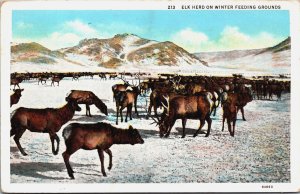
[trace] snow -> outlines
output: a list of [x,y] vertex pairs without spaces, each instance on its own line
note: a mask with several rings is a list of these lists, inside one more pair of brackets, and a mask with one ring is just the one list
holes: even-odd
[[197,54],[201,59],[207,62],[210,67],[219,71],[233,71],[233,73],[244,72],[248,72],[254,74],[264,73],[267,74],[291,74],[291,51],[287,50],[275,53],[271,52],[265,52],[261,54],[257,54],[257,52],[251,51],[233,51],[230,53],[224,52],[220,52],[204,53],[202,57],[201,53]]
[[[105,165],[107,177],[103,177],[100,170],[100,162],[96,150],[89,151],[80,150],[71,156],[70,161],[75,173],[75,180],[69,179],[61,153],[66,150],[62,136],[62,129],[57,133],[61,140],[59,155],[54,156],[51,151],[50,135],[26,131],[20,141],[28,156],[22,156],[17,148],[13,138],[10,138],[11,183],[195,183],[263,183],[267,182],[278,183],[287,183],[291,181],[290,168],[290,94],[283,94],[282,101],[270,101],[254,100],[245,107],[245,116],[248,121],[242,121],[240,112],[238,116],[235,138],[230,136],[225,125],[225,131],[221,131],[222,121],[221,123],[222,112],[220,107],[217,111],[217,115],[213,117],[212,130],[209,137],[204,137],[203,132],[195,138],[192,137],[199,125],[199,120],[187,120],[186,138],[181,139],[182,126],[179,119],[172,130],[169,138],[159,138],[158,127],[151,125],[152,121],[145,118],[146,99],[140,96],[138,100],[138,109],[140,113],[140,118],[135,117],[127,123],[120,123],[118,127],[123,128],[128,128],[129,124],[138,129],[145,142],[144,144],[133,145],[113,145],[111,149],[113,154],[113,167],[111,171],[107,170],[109,157],[105,154]],[[76,113],[71,122],[105,122],[115,125],[115,105],[112,98],[111,86],[121,80],[101,80],[97,76],[92,79],[82,76],[77,82],[65,78],[60,82],[60,86],[51,87],[49,82],[45,85],[38,85],[36,80],[23,82],[19,85],[25,89],[19,102],[11,107],[11,113],[20,106],[36,108],[59,107],[65,104],[65,98],[68,92],[73,89],[93,91],[108,107],[109,116],[105,116],[92,104],[91,109],[92,117],[85,117],[85,106],[81,105],[82,111]],[[206,123],[202,131],[207,129]]]

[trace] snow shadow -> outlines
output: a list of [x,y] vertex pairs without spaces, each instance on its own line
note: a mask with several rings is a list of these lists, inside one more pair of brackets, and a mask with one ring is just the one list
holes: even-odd
[[159,135],[158,127],[157,130],[155,130],[141,129],[137,128],[137,129],[141,135],[143,139],[146,138],[144,139],[151,138],[160,138]]
[[[193,137],[194,133],[199,129],[197,128],[185,128],[185,133],[187,136],[192,135]],[[174,129],[178,132],[174,132],[174,135],[182,135],[183,128],[177,127]],[[201,134],[206,134],[206,129],[201,128],[203,129],[198,133],[198,135]]]
[[[63,171],[67,171],[64,163],[54,163],[34,162],[22,162],[20,163],[12,163],[10,167],[11,167],[11,174],[22,176],[31,177],[37,179],[63,180],[68,179],[69,179],[67,172],[63,176],[59,176],[57,175]],[[73,169],[79,167],[91,166],[95,166],[97,165],[91,164],[86,165],[75,163],[71,163]],[[46,172],[49,172],[49,176],[44,174],[46,174]],[[51,176],[51,174],[55,174],[55,176]]]
[[78,118],[76,118],[74,119],[73,117],[72,121],[76,121],[81,122],[79,121],[86,122],[99,122],[107,119],[105,115],[104,116],[102,115],[92,115],[92,117],[86,116],[84,115]]

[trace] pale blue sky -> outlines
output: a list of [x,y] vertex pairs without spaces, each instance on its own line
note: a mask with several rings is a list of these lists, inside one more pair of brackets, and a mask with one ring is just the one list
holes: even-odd
[[160,41],[172,41],[191,52],[204,51],[242,49],[270,46],[281,41],[290,35],[289,20],[289,12],[285,10],[269,10],[265,11],[259,10],[246,11],[236,10],[216,10],[190,11],[179,10],[169,11],[165,10],[125,11],[108,10],[86,11],[43,10],[39,11],[33,10],[18,10],[13,12],[12,24],[13,28],[13,41],[18,42],[28,42],[33,41],[38,42],[51,49],[57,49],[63,47],[72,46],[77,44],[79,40],[86,38],[109,38],[119,33],[132,33],[144,38]]

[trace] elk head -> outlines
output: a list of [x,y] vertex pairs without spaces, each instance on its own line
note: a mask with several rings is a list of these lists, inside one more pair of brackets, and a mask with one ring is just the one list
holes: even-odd
[[129,140],[131,145],[138,144],[143,144],[144,142],[144,141],[140,135],[137,129],[135,129],[130,125],[128,130],[130,135],[130,140]]

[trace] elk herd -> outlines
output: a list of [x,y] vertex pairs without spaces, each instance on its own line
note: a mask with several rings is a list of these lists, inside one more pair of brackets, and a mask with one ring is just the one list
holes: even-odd
[[[237,115],[241,111],[243,121],[246,121],[244,107],[253,100],[276,100],[281,100],[282,92],[290,92],[290,81],[282,81],[276,80],[271,77],[259,77],[245,78],[239,74],[226,77],[208,76],[184,76],[176,74],[161,74],[155,77],[145,73],[110,73],[106,72],[98,73],[82,72],[84,73],[15,73],[11,75],[11,85],[14,86],[10,106],[18,103],[23,91],[19,86],[22,81],[33,81],[37,80],[37,84],[45,85],[47,80],[51,80],[51,87],[56,83],[59,87],[59,82],[65,78],[69,77],[71,81],[79,81],[81,77],[87,76],[92,80],[94,75],[98,75],[100,80],[115,79],[121,79],[124,83],[112,85],[111,91],[116,107],[116,125],[118,125],[119,115],[123,123],[123,110],[127,109],[125,121],[132,120],[132,110],[133,106],[137,118],[144,116],[147,119],[151,118],[156,126],[160,137],[168,137],[177,119],[182,119],[182,139],[186,136],[185,130],[188,119],[199,120],[200,124],[193,136],[196,137],[201,131],[206,122],[207,124],[206,138],[210,135],[212,123],[212,117],[216,115],[219,106],[222,110],[222,132],[224,128],[224,124],[227,120],[227,127],[230,135],[234,138]],[[86,116],[92,117],[90,110],[90,105],[94,105],[106,116],[110,114],[105,103],[92,91],[77,90],[72,88],[65,98],[66,103],[61,108],[50,108],[40,109],[19,107],[11,114],[11,129],[10,133],[22,155],[27,155],[19,141],[26,129],[32,132],[48,133],[51,141],[53,155],[58,155],[60,139],[56,133],[73,118],[75,111],[82,111],[78,104],[86,104]],[[62,155],[70,178],[74,179],[73,171],[69,161],[70,156],[80,149],[90,150],[97,149],[101,164],[101,172],[105,177],[104,162],[104,152],[109,155],[109,171],[112,167],[112,153],[109,148],[114,144],[143,144],[144,142],[138,131],[130,125],[128,129],[121,129],[104,122],[95,123],[71,123],[63,129],[62,134],[65,141],[66,149]],[[138,97],[146,98],[146,107],[142,115],[138,113]],[[129,84],[128,77],[139,81],[135,84]]]

